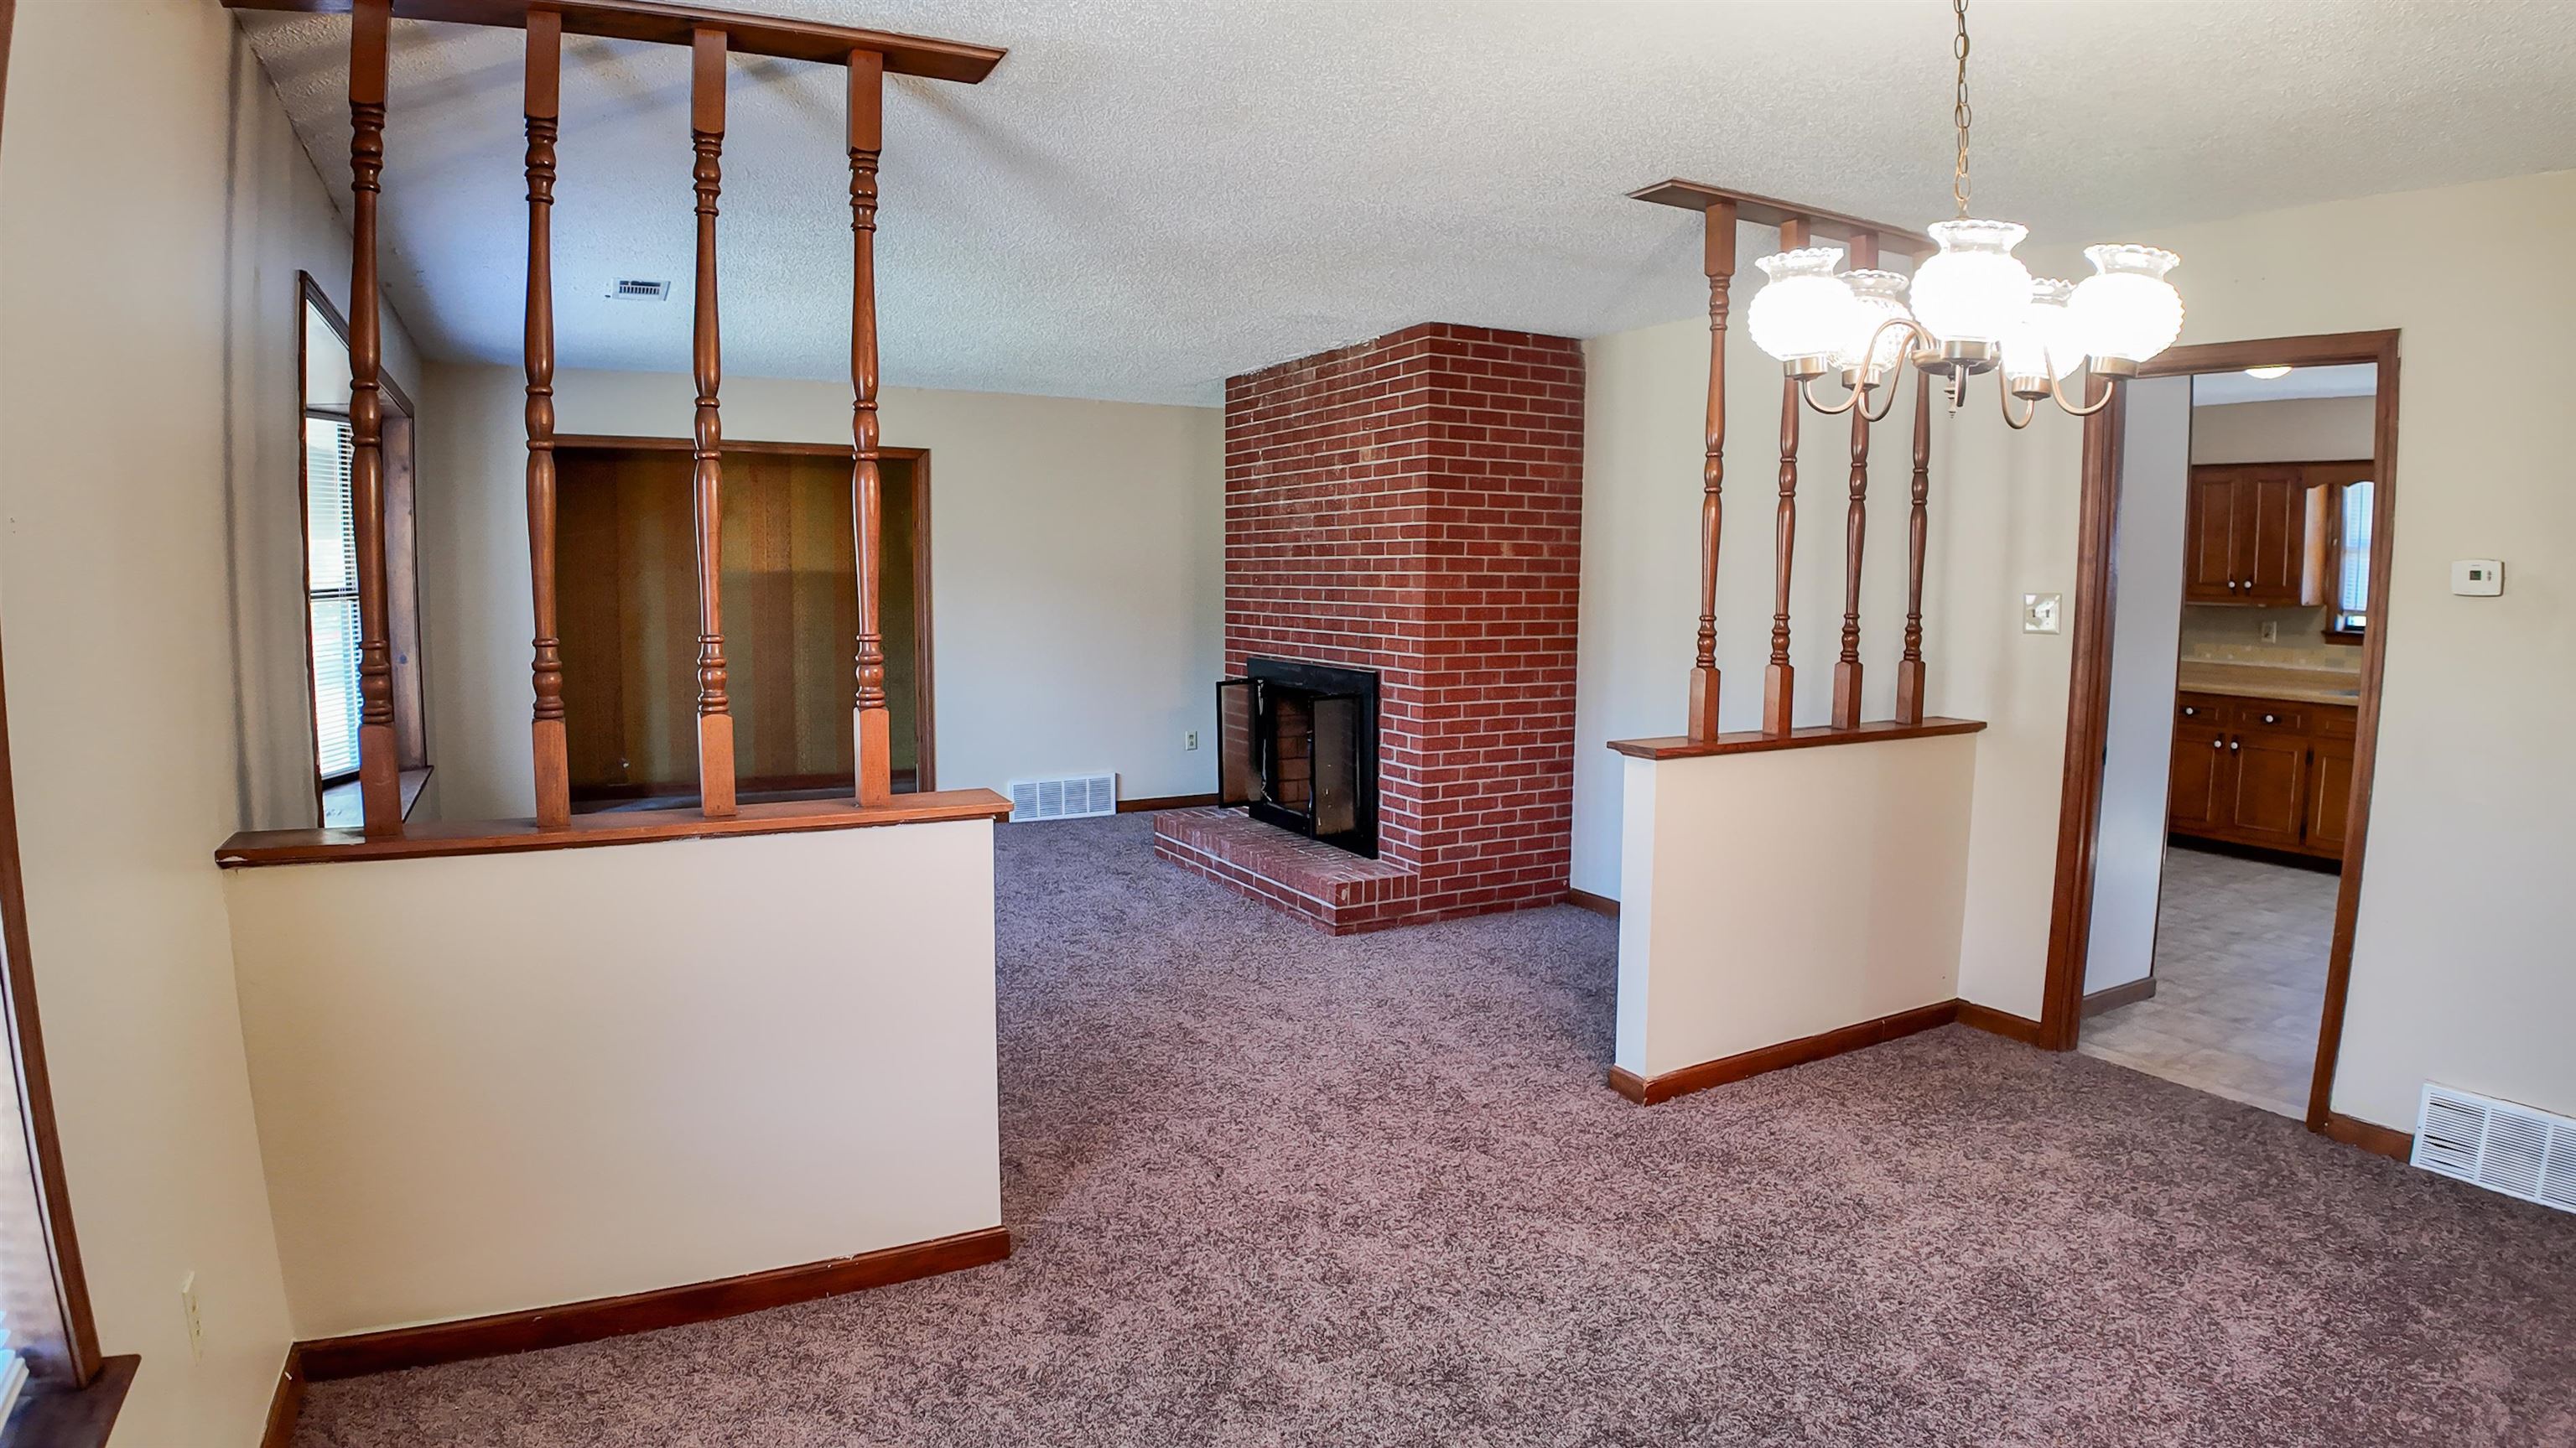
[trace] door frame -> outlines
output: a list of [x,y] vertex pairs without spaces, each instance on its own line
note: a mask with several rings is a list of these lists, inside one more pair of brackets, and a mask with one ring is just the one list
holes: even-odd
[[[880,447],[879,457],[907,462],[912,468],[914,492],[914,528],[910,543],[915,591],[916,747],[916,791],[926,793],[936,789],[934,744],[933,627],[931,556],[931,451],[925,448]],[[603,450],[694,451],[694,441],[680,437],[589,434],[558,434],[554,440],[555,450]],[[850,444],[725,440],[719,453],[825,457],[849,460],[855,468],[855,448]]]
[[[2124,406],[2119,399],[2086,421],[2083,441],[2077,594],[2055,883],[2038,1043],[2049,1050],[2072,1050],[2079,1040],[2091,920],[2109,707],[2110,653]],[[2399,331],[2385,330],[2176,346],[2141,366],[2140,376],[2171,376],[2286,363],[2297,367],[2367,363],[2376,367],[2371,617],[2363,641],[2354,766],[2317,1051],[2305,1120],[2308,1129],[2352,1141],[2372,1132],[2331,1113],[2330,1099],[2343,1029],[2361,887],[2381,711],[2396,494]]]

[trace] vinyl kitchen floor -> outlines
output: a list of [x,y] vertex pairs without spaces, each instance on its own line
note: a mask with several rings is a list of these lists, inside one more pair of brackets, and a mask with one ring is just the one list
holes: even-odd
[[2167,851],[2156,948],[2156,996],[2088,1019],[2083,1024],[2080,1050],[2098,1058],[2293,1118],[2305,1114],[2323,999],[2337,881],[2336,875],[2176,846]]

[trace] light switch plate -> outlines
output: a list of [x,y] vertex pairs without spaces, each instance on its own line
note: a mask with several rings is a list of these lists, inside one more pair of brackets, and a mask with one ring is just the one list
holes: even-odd
[[2023,597],[2023,631],[2027,633],[2057,634],[2062,632],[2062,595],[2055,593],[2026,593]]
[[2455,560],[2451,566],[2451,590],[2456,596],[2499,596],[2503,587],[2503,565],[2499,560]]

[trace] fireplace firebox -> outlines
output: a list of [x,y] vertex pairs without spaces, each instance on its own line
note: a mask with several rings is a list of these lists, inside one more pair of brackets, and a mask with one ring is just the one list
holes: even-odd
[[1244,675],[1218,683],[1220,794],[1223,803],[1244,805],[1255,818],[1368,858],[1377,857],[1379,676],[1376,672],[1264,657],[1248,658]]

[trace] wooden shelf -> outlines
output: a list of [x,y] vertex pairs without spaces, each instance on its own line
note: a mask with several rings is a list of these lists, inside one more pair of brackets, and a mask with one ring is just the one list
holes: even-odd
[[744,806],[736,816],[712,820],[690,810],[575,815],[568,826],[541,829],[533,819],[434,822],[410,827],[399,837],[369,839],[357,830],[333,829],[241,832],[231,837],[215,852],[218,866],[230,868],[534,851],[748,835],[816,831],[1003,818],[1011,812],[1010,802],[990,790],[973,789],[899,795],[886,805],[862,807],[854,800],[794,801]]
[[1866,722],[1847,730],[1824,725],[1800,728],[1783,735],[1754,730],[1723,733],[1713,740],[1696,740],[1681,736],[1613,741],[1607,747],[1629,757],[1656,760],[1681,759],[1878,742],[1976,733],[1988,727],[1984,721],[1933,717],[1913,726],[1891,720]]

